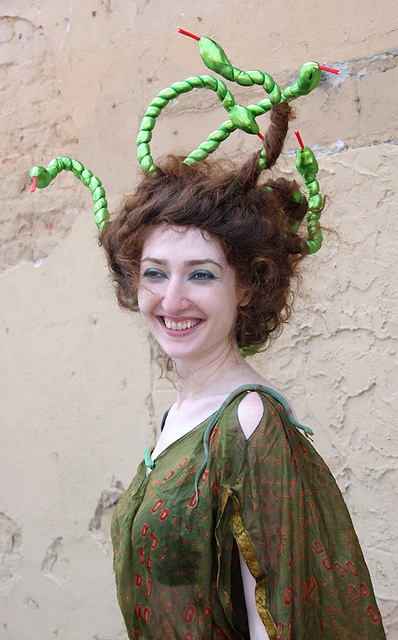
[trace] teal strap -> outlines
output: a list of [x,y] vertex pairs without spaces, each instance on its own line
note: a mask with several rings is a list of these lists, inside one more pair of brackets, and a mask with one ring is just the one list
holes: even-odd
[[145,448],[144,457],[145,463],[146,467],[147,467],[152,470],[155,466],[155,462],[151,460],[151,451],[150,446],[148,446]]

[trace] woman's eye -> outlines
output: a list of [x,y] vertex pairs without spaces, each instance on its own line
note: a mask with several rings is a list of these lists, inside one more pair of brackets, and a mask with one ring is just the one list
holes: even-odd
[[144,278],[153,279],[158,279],[166,277],[164,273],[162,271],[155,269],[151,268],[144,271],[143,276]]
[[213,273],[206,271],[198,271],[193,274],[190,277],[191,280],[202,281],[212,280],[216,279],[216,277]]

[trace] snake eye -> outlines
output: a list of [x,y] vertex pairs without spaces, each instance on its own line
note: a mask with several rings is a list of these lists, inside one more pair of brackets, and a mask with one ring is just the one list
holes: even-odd
[[309,76],[309,80],[312,80],[313,76],[313,74],[312,72]]

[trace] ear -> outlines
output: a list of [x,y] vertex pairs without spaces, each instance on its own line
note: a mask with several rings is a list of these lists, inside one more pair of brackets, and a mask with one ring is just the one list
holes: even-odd
[[240,297],[238,307],[243,307],[248,305],[251,299],[251,293],[242,291]]

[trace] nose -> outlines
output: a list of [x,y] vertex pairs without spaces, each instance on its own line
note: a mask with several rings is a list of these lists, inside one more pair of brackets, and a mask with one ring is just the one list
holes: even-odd
[[162,306],[165,312],[171,315],[177,315],[188,308],[190,305],[190,301],[187,294],[186,287],[180,280],[171,278],[167,283],[167,287],[165,288],[162,302]]

